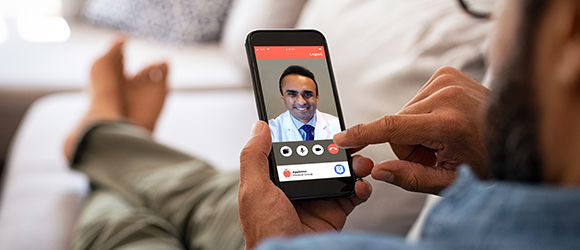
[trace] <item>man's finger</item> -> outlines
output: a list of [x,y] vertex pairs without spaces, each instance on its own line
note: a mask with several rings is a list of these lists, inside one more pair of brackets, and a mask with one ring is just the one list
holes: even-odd
[[406,107],[420,101],[434,93],[443,87],[450,86],[456,82],[452,79],[458,70],[451,67],[442,67],[437,70],[431,77],[421,88],[417,93],[405,106]]
[[241,182],[250,180],[269,181],[269,171],[268,158],[271,148],[271,134],[268,125],[262,121],[257,121],[252,128],[251,137],[243,149],[240,155],[240,180]]
[[342,229],[348,214],[342,207],[336,205],[335,201],[316,200],[318,201],[304,202],[297,202],[293,204],[300,217],[301,222],[308,227],[314,229],[314,232],[334,231]]
[[363,179],[359,180],[355,183],[355,194],[354,196],[350,198],[354,206],[356,206],[366,201],[371,196],[372,192],[372,188],[371,184],[367,181]]
[[398,186],[409,191],[437,194],[450,185],[455,180],[455,171],[439,167],[427,167],[417,163],[399,160],[395,160],[393,161],[387,161],[377,164],[372,171],[372,177],[375,179],[384,181]]
[[404,106],[407,107],[421,101],[439,91],[444,88],[452,86],[460,87],[465,89],[468,93],[472,95],[476,95],[482,91],[482,88],[485,89],[482,85],[477,82],[457,69],[450,67],[442,67],[436,71],[426,84],[419,90],[415,97]]
[[[346,213],[347,215],[358,205],[366,201],[370,196],[372,192],[372,186],[366,180],[360,179],[355,182],[355,195],[354,195],[348,199],[339,199],[335,201],[338,203]],[[357,177],[362,178],[370,175],[374,164],[372,160],[368,158],[361,156],[357,155],[353,157],[353,168],[354,172]]]
[[374,164],[372,160],[368,158],[359,155],[355,155],[354,157],[353,155],[353,167],[354,173],[356,177],[363,178],[371,174],[372,169],[374,166]]
[[361,147],[355,148],[350,148],[349,151],[350,154],[352,154],[356,153],[365,148],[365,146]]
[[403,160],[418,163],[428,167],[432,167],[436,166],[437,160],[437,151],[433,149],[428,148],[421,145],[414,145],[412,146],[395,144],[391,143],[391,147],[396,156],[401,160]]
[[390,142],[405,145],[418,145],[428,141],[433,141],[440,137],[438,135],[441,130],[437,125],[442,121],[430,114],[422,114],[418,115],[401,115],[385,116],[369,123],[356,125],[334,136],[334,141],[338,146],[346,148],[354,148],[361,147],[372,144],[376,144]]

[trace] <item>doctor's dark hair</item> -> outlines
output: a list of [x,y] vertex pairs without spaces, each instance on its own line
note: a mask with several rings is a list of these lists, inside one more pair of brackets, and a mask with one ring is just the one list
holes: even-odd
[[315,77],[313,73],[309,70],[301,66],[294,65],[286,68],[283,72],[279,79],[279,88],[281,95],[283,95],[282,86],[282,81],[284,77],[294,74],[303,76],[312,79],[315,84],[316,88],[316,96],[318,96],[318,85],[315,79]]

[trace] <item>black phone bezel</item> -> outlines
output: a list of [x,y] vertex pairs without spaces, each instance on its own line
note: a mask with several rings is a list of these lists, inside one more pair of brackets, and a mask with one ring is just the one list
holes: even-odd
[[[320,31],[308,29],[288,29],[286,30],[253,30],[246,36],[245,45],[253,86],[259,118],[262,121],[268,122],[265,104],[254,50],[254,46],[322,46],[324,47],[330,80],[341,129],[344,130],[345,126],[337,89],[333,72],[328,48],[325,37]],[[347,159],[351,176],[342,178],[321,179],[304,181],[284,182],[280,182],[276,173],[275,157],[271,150],[269,157],[269,161],[270,177],[273,182],[284,191],[288,198],[293,201],[300,200],[330,199],[351,197],[354,193],[354,186],[356,181],[356,177],[352,168],[352,158],[349,151],[347,151]]]

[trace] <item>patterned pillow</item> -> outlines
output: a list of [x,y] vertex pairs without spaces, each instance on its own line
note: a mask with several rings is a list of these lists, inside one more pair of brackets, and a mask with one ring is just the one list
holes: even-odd
[[162,42],[180,44],[218,40],[221,34],[222,27],[227,15],[227,11],[232,0],[87,0],[83,12],[83,18],[93,25],[104,26],[123,31],[133,35],[151,37]]

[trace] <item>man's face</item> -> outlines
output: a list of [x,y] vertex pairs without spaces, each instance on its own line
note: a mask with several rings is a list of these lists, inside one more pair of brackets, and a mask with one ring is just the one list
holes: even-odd
[[312,79],[301,75],[293,74],[284,77],[281,82],[282,91],[281,98],[289,112],[297,119],[304,123],[309,122],[313,117],[317,108],[318,101],[318,94],[316,90],[316,85]]

